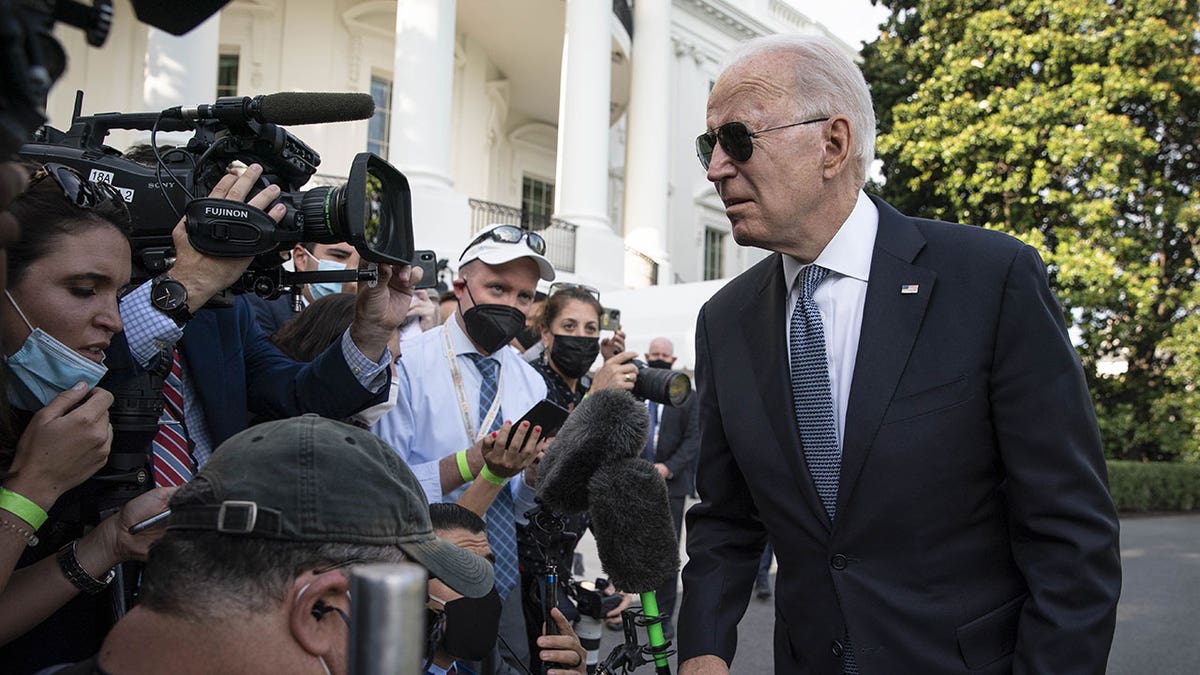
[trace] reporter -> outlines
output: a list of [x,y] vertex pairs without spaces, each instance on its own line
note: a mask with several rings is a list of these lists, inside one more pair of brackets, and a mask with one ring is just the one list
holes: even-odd
[[[5,355],[6,401],[13,407],[0,454],[4,490],[0,491],[0,579],[8,582],[0,596],[0,645],[48,617],[77,595],[89,579],[102,591],[108,571],[121,561],[143,557],[155,530],[131,539],[120,531],[122,525],[158,511],[165,503],[166,493],[144,495],[85,534],[79,494],[64,498],[64,493],[84,482],[106,462],[112,436],[107,411],[113,396],[94,385],[105,373],[103,350],[122,325],[117,308],[117,291],[129,279],[130,249],[124,233],[130,223],[123,199],[109,187],[88,182],[72,169],[51,164],[36,173],[28,189],[12,205],[9,212],[21,232],[7,250],[6,291],[0,302],[0,339]],[[84,651],[99,643],[98,626],[91,619],[97,607],[90,598],[74,607],[87,609],[60,614],[61,621],[42,638],[31,637],[17,649],[0,650],[0,671],[14,674],[52,661],[80,645]],[[63,569],[84,570],[72,583]],[[9,576],[19,558],[23,568]]]
[[[589,391],[613,388],[631,391],[636,381],[638,369],[631,361],[637,353],[624,351],[624,333],[619,331],[610,339],[600,340],[600,316],[603,310],[596,291],[582,286],[567,286],[553,291],[545,303],[540,331],[545,348],[541,357],[530,364],[545,378],[549,399],[565,408],[572,409]],[[588,378],[587,373],[598,355],[604,352],[605,362],[593,378]]]

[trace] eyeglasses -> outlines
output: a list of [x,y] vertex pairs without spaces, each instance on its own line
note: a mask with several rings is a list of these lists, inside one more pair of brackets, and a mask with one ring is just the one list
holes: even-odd
[[503,225],[482,233],[467,246],[466,250],[488,239],[501,243],[517,244],[524,240],[532,251],[540,255],[545,255],[546,245],[545,239],[539,234],[513,225]]
[[86,180],[72,167],[56,163],[47,163],[35,173],[31,180],[30,187],[47,178],[52,179],[60,188],[67,199],[77,208],[90,209],[106,206],[115,207],[127,220],[128,209],[123,195],[110,184]]
[[600,293],[597,288],[582,284],[570,282],[555,282],[550,285],[548,296],[553,296],[556,292],[568,289],[579,289],[593,296],[598,302],[600,298]]
[[696,137],[696,151],[701,163],[706,171],[710,166],[712,154],[717,144],[735,161],[744,162],[750,159],[753,149],[752,139],[760,135],[771,131],[830,120],[830,116],[826,116],[750,132],[745,123],[736,121],[723,124],[714,131],[708,131]]

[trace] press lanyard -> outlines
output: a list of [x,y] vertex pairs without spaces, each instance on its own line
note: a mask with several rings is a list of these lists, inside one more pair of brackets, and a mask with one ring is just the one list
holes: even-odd
[[481,433],[477,436],[470,420],[469,407],[455,353],[450,338],[448,328],[443,328],[443,333],[446,357],[450,367],[460,407],[464,428],[468,437],[473,442],[478,441],[484,434],[483,430],[490,429],[499,412],[500,406],[503,382],[502,378],[498,378],[496,395],[481,425]]

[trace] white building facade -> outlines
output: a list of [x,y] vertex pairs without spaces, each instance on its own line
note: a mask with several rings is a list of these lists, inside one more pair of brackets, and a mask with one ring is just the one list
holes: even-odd
[[[212,102],[218,96],[298,91],[369,91],[377,102],[375,119],[288,129],[321,154],[320,182],[344,176],[355,153],[370,150],[385,157],[408,177],[413,191],[413,219],[417,248],[433,249],[455,269],[461,249],[481,227],[494,222],[520,223],[543,232],[561,279],[593,285],[624,311],[632,348],[641,349],[658,333],[673,338],[686,366],[690,365],[695,309],[721,284],[704,282],[730,278],[761,259],[763,252],[734,245],[722,205],[694,155],[694,137],[704,129],[706,99],[724,56],[741,41],[767,33],[829,33],[784,0],[270,0],[233,0],[218,14],[181,38],[138,23],[127,0],[117,0],[113,31],[104,49],[90,49],[77,29],[57,29],[70,60],[67,73],[53,91],[48,106],[52,126],[68,127],[76,89],[84,90],[83,114],[107,111],[135,112]],[[128,133],[110,135],[109,144],[119,148],[145,138]],[[692,315],[654,320],[663,304]]]

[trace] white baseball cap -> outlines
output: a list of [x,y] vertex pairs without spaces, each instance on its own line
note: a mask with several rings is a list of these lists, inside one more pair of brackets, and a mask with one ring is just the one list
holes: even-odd
[[525,257],[532,258],[538,265],[541,279],[552,282],[555,278],[555,271],[552,264],[544,255],[546,248],[546,241],[540,234],[509,224],[493,224],[488,226],[467,246],[459,260],[460,266],[477,259],[489,265],[499,265]]

